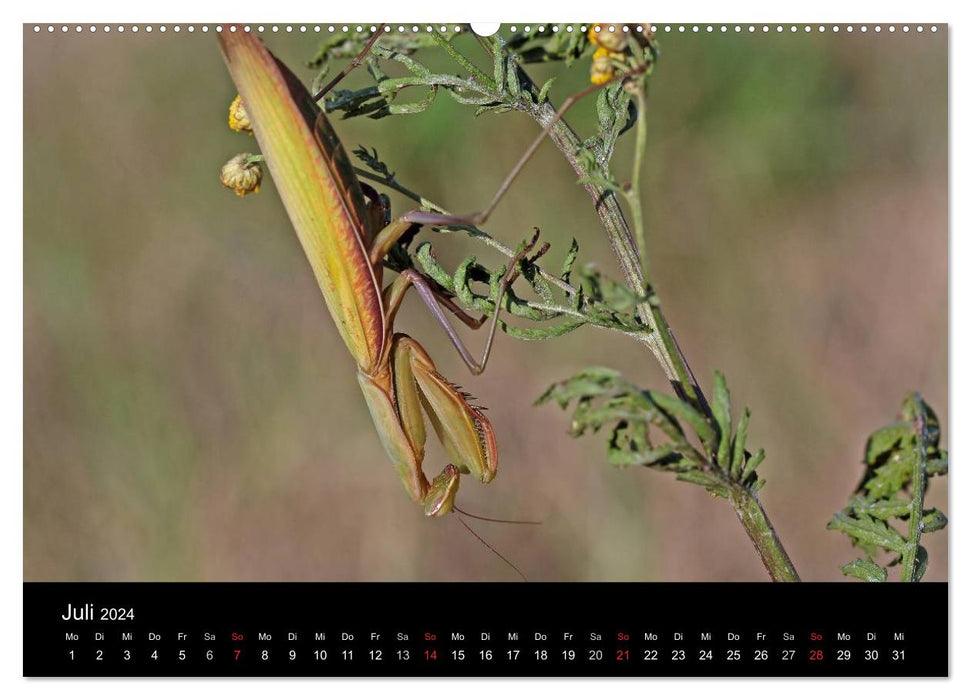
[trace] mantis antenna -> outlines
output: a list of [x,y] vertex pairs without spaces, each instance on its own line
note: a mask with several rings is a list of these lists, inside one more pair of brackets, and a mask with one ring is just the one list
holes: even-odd
[[453,504],[453,510],[467,517],[488,522],[523,525],[541,525],[543,521],[499,519],[473,514],[463,510],[457,506]]
[[462,525],[481,543],[515,571],[521,577],[524,582],[528,582],[528,579],[522,571],[478,534],[474,529],[469,526],[461,516],[457,516]]

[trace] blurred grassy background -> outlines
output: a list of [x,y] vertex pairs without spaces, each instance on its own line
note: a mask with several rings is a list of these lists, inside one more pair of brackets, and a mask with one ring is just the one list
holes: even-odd
[[[271,182],[256,196],[239,199],[218,184],[221,163],[256,143],[225,128],[226,108],[235,93],[212,35],[36,35],[25,27],[24,575],[27,580],[485,580],[515,578],[513,573],[452,520],[426,520],[404,494],[375,435],[348,355],[335,330]],[[939,412],[947,436],[947,39],[937,35],[665,35],[652,87],[646,185],[651,264],[669,319],[705,388],[715,367],[725,371],[736,403],[753,407],[750,444],[766,448],[764,503],[798,570],[808,580],[840,580],[838,566],[855,556],[845,537],[824,529],[860,478],[863,441],[869,432],[892,419],[906,390],[919,389]],[[422,341],[443,371],[490,406],[501,449],[499,477],[486,488],[466,479],[459,500],[467,510],[497,517],[542,519],[540,528],[479,523],[479,532],[536,580],[763,580],[766,575],[728,504],[695,487],[646,470],[616,470],[605,465],[603,438],[570,439],[564,413],[530,404],[548,384],[590,364],[614,365],[643,386],[666,387],[663,376],[644,348],[601,331],[582,329],[560,340],[529,344],[500,337],[487,374],[472,379],[418,301],[410,299],[398,327]],[[458,212],[481,207],[537,130],[522,114],[478,118],[444,97],[425,115],[337,123],[345,144],[375,146],[403,182]],[[540,226],[557,262],[575,235],[582,256],[617,274],[589,200],[554,147],[546,145],[487,227],[510,245]],[[270,48],[297,69],[317,48],[312,34],[268,37]],[[929,535],[930,581],[947,578],[947,532]],[[557,81],[556,101],[586,84],[585,61]],[[582,135],[593,130],[592,104],[583,104],[569,118]],[[451,264],[469,250],[466,241],[435,241]],[[618,145],[617,172],[628,173],[632,135]],[[936,480],[928,503],[946,508],[946,480]],[[434,445],[425,465],[437,474],[444,454]],[[529,70],[540,81],[563,68],[544,66]]]

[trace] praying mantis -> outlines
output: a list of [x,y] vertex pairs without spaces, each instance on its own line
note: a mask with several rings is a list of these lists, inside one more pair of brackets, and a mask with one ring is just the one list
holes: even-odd
[[[462,223],[469,219],[413,210],[387,223],[383,203],[373,190],[359,181],[343,146],[322,110],[300,81],[270,53],[254,34],[229,26],[219,35],[221,49],[268,167],[336,325],[357,366],[357,378],[381,442],[411,499],[421,505],[426,516],[439,517],[452,513],[461,475],[470,475],[480,483],[490,483],[497,474],[498,454],[494,429],[479,405],[439,373],[425,349],[413,338],[394,331],[394,319],[409,288],[414,288],[442,326],[472,374],[482,373],[490,355],[502,300],[536,238],[519,249],[499,282],[494,311],[481,359],[476,360],[462,342],[443,308],[470,327],[479,329],[486,319],[471,317],[429,280],[413,269],[404,269],[389,285],[383,286],[382,261],[394,245],[416,225],[444,225]],[[451,460],[430,482],[422,468],[426,438],[425,415]]]

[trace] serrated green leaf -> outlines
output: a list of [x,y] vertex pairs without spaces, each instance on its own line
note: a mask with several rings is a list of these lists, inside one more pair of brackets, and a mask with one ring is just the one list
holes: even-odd
[[867,465],[875,465],[898,445],[904,439],[912,434],[912,426],[910,422],[898,422],[880,429],[870,435],[866,443],[864,460]]
[[679,480],[697,484],[702,486],[711,493],[724,498],[729,498],[729,494],[727,489],[719,476],[710,472],[699,470],[694,470],[677,474],[676,478]]
[[646,391],[646,395],[660,408],[676,418],[685,421],[695,432],[708,449],[712,450],[716,444],[716,433],[712,427],[697,410],[685,402],[675,397],[655,391]]
[[858,497],[851,500],[849,508],[855,515],[869,515],[878,519],[886,520],[892,517],[899,517],[907,515],[910,511],[910,502],[899,499],[884,499],[872,502],[867,501],[866,498]]
[[926,572],[929,560],[927,550],[922,546],[918,545],[915,560],[915,568],[914,581],[919,582],[923,577]]
[[750,411],[747,406],[743,412],[738,425],[733,441],[733,453],[731,465],[731,472],[735,479],[739,477],[744,466],[745,456],[745,446],[747,439],[747,431],[750,418]]
[[728,464],[731,441],[731,417],[730,394],[723,374],[716,370],[715,374],[712,399],[712,412],[715,419],[718,432],[718,442],[717,451],[712,455],[718,465],[724,469]]
[[926,467],[927,476],[938,476],[948,474],[948,465],[947,452],[942,450],[940,454],[944,455],[939,459],[928,460]]
[[747,460],[741,479],[743,482],[747,481],[764,459],[765,457],[765,453],[763,448],[759,448],[759,450]]
[[894,453],[885,464],[871,471],[872,476],[865,482],[864,487],[868,498],[873,499],[889,498],[895,495],[907,485],[911,478],[913,471],[913,464],[914,456],[912,452],[899,451]]
[[565,282],[569,282],[570,276],[578,255],[579,246],[577,240],[573,238],[569,250],[561,268],[560,278]]
[[936,508],[932,508],[925,511],[922,520],[922,528],[924,533],[932,532],[943,529],[947,524],[948,520],[943,512]]
[[545,82],[539,91],[537,98],[537,104],[543,104],[547,100],[549,91],[555,81],[555,77],[551,77]]
[[896,530],[883,521],[875,519],[865,515],[855,516],[843,511],[834,515],[833,519],[827,524],[827,529],[840,531],[848,535],[857,543],[861,545],[871,545],[893,552],[902,553],[906,547],[907,541]]
[[848,564],[841,566],[840,569],[844,574],[868,582],[886,582],[888,575],[887,570],[871,561],[858,558]]

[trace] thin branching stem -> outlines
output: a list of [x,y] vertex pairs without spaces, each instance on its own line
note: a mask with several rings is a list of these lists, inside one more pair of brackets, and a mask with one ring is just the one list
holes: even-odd
[[647,146],[647,114],[645,89],[643,81],[636,81],[633,85],[632,91],[635,97],[637,112],[635,153],[630,185],[626,193],[634,224],[634,231],[637,248],[641,253],[641,269],[646,285],[650,286],[650,275],[647,267],[645,223],[643,213],[641,189],[641,179],[644,158]]

